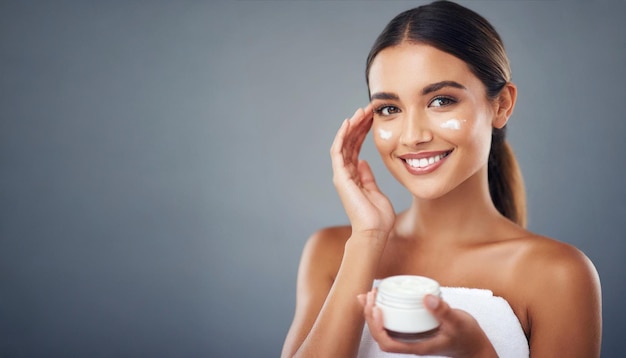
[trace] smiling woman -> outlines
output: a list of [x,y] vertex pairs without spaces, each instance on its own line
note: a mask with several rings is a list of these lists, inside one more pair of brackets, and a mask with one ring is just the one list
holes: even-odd
[[[373,109],[373,127],[376,131],[380,128],[395,133],[395,139],[383,142],[375,141],[384,163],[396,179],[416,195],[422,198],[436,198],[456,187],[461,191],[468,178],[481,170],[489,155],[492,127],[503,128],[514,100],[514,86],[508,85],[499,102],[509,106],[505,108],[485,96],[485,87],[463,61],[430,45],[422,44],[404,43],[382,50],[375,58],[369,70],[369,80]],[[450,131],[444,124],[455,118],[465,119],[464,126],[457,131]],[[497,118],[493,116],[497,111],[501,112]],[[438,175],[424,175],[434,172]]]
[[[389,23],[374,44],[367,61],[366,76],[371,103],[342,123],[331,149],[335,185],[350,221],[350,226],[325,228],[312,235],[305,247],[300,264],[295,317],[283,347],[283,356],[385,357],[392,353],[462,357],[515,357],[540,356],[599,357],[601,330],[600,283],[594,266],[584,254],[573,246],[526,231],[524,194],[520,171],[505,138],[505,128],[516,104],[517,88],[511,81],[509,63],[500,36],[484,18],[468,9],[445,0],[402,12]],[[379,279],[401,275],[429,277],[441,285],[441,295],[425,295],[421,303],[436,319],[439,327],[425,338],[406,342],[385,329],[385,316],[375,303]],[[379,190],[369,165],[358,156],[368,131],[374,130],[374,143],[388,171],[412,194],[413,202],[407,210],[396,213],[387,197]]]

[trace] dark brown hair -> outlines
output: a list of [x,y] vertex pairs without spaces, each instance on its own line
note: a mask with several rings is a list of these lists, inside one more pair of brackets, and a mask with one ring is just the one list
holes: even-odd
[[[501,91],[511,79],[510,65],[501,38],[491,24],[479,14],[460,5],[447,1],[438,1],[400,13],[390,21],[376,40],[367,58],[366,79],[369,89],[369,73],[372,62],[379,52],[386,48],[406,42],[427,44],[452,55],[464,61],[485,86],[487,98],[493,100],[497,98]],[[488,179],[491,198],[497,210],[506,217],[522,226],[526,226],[526,208],[524,187],[521,172],[511,149],[505,139],[506,127],[493,129],[488,164]]]

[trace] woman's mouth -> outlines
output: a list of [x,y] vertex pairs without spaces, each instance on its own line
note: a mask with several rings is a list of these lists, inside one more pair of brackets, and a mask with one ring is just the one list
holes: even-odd
[[424,156],[419,157],[421,158],[407,157],[401,158],[404,163],[409,171],[415,174],[423,174],[430,173],[440,166],[442,160],[449,156],[453,152],[450,150],[445,152]]
[[404,159],[404,160],[410,167],[418,169],[420,168],[424,168],[435,163],[448,156],[451,152],[452,151],[447,152],[428,157],[422,158],[416,159],[418,158],[412,159]]

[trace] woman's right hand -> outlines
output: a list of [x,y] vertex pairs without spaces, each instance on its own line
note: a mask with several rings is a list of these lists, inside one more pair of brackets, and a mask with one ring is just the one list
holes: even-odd
[[378,344],[380,349],[385,352],[433,356],[460,357],[498,357],[497,353],[491,342],[474,317],[465,311],[451,308],[447,303],[437,296],[427,295],[423,303],[440,325],[434,334],[428,338],[414,342],[405,342],[393,339],[384,328],[383,314],[380,308],[375,305],[377,289],[375,288],[365,294],[361,294],[356,297],[364,310],[363,313],[372,337]]
[[372,125],[373,117],[373,109],[370,103],[365,109],[359,108],[350,119],[346,119],[338,131],[331,147],[331,155],[333,171],[333,181],[351,223],[353,235],[358,234],[373,235],[377,237],[386,239],[393,226],[395,219],[395,212],[389,199],[379,190],[371,170],[367,162],[359,159],[361,147]]

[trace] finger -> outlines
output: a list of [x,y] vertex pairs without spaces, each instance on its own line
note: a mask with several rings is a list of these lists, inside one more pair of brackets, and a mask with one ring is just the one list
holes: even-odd
[[369,191],[375,191],[380,192],[371,169],[367,161],[361,159],[358,164],[358,172],[361,179],[361,183],[364,188]]
[[349,119],[350,122],[354,124],[356,124],[359,120],[362,115],[363,111],[363,109],[361,108],[357,108],[353,114]]
[[375,305],[375,288],[365,294],[364,295],[364,315],[367,321],[372,319],[373,309]]
[[373,108],[371,104],[369,104],[364,108],[360,109],[355,112],[355,115],[351,121],[355,126],[355,127],[360,129],[365,128],[367,132],[367,130],[370,126],[370,122],[373,118]]
[[352,150],[353,155],[352,159],[356,164],[358,161],[358,156],[359,156],[364,142],[372,126],[372,121],[370,120],[366,122],[363,122],[363,126],[357,130],[357,134],[355,136],[355,140],[353,146],[353,152]]
[[351,123],[356,124],[358,124],[365,120],[369,119],[372,116],[373,112],[373,107],[371,103],[366,106],[366,107],[362,108],[358,108],[350,119]]
[[375,289],[370,290],[366,295],[366,306],[365,304],[366,313],[370,316],[372,315],[372,311],[375,305],[375,296],[376,294]]
[[[368,327],[373,337],[378,343],[381,349],[386,352],[407,353],[422,355],[429,355],[439,351],[444,348],[449,344],[448,339],[444,333],[440,330],[432,336],[428,338],[413,342],[399,341],[389,336],[388,332],[384,329],[382,315],[379,309],[375,308],[372,321],[368,321]],[[433,310],[432,312],[438,320],[445,319],[450,322],[451,307],[437,296],[428,295],[424,302],[426,306]]]
[[373,307],[371,319],[367,320],[368,328],[372,337],[378,344],[381,350],[386,352],[401,353],[414,353],[414,344],[399,341],[392,338],[384,327],[383,311],[378,307]]
[[368,105],[364,110],[360,108],[356,110],[352,116],[348,119],[350,126],[350,130],[346,138],[344,147],[348,148],[351,154],[356,148],[357,154],[359,149],[358,143],[360,139],[364,134],[363,132],[367,133],[368,128],[363,128],[368,126],[368,122],[367,124],[368,119],[372,117],[372,113],[371,106]]
[[384,327],[384,319],[382,310],[379,307],[375,306],[376,288],[368,293],[366,297],[365,316],[371,336],[378,344],[382,351],[400,353],[412,353],[424,351],[431,347],[425,346],[423,342],[401,342],[390,337],[387,331]]
[[378,292],[374,289],[368,293],[366,302],[365,311],[365,316],[370,332],[372,336],[376,341],[383,340],[391,339],[388,335],[384,327],[384,321],[383,314],[380,308],[375,305],[376,293]]
[[360,294],[358,295],[357,296],[357,300],[362,307],[365,307],[366,303],[366,294]]
[[349,157],[345,156],[345,139],[350,129],[350,124],[349,119],[345,119],[340,127],[331,146],[330,153],[333,172],[333,182],[339,195],[341,201],[347,210],[354,198],[361,194],[361,184],[358,175],[357,167],[358,163],[352,163]]
[[447,303],[437,296],[431,295],[427,295],[424,299],[424,304],[434,317],[441,323],[447,322],[454,323],[450,321],[455,321],[455,316],[453,313],[453,311]]
[[347,129],[348,129],[349,125],[349,119],[345,119],[342,123],[336,134],[332,143],[330,153],[332,157],[335,154],[341,153],[341,151],[344,145],[344,141]]
[[371,128],[373,120],[373,115],[372,106],[368,105],[365,109],[359,109],[351,119],[351,127],[353,128],[350,143],[350,148],[351,160],[355,163],[357,163],[359,154],[366,137]]
[[349,170],[349,174],[355,179],[358,179],[357,173],[358,159],[362,144],[364,141],[371,126],[372,108],[369,104],[364,110],[360,108],[356,110],[351,118],[347,120],[347,127],[340,137],[337,138],[342,140],[340,148],[343,158],[343,167]]
[[[433,355],[437,353],[441,353],[449,343],[448,339],[442,334],[438,332],[428,338],[424,338],[416,341],[403,341],[392,338],[383,326],[382,312],[377,307],[373,316],[376,317],[372,322],[368,321],[368,328],[373,338],[378,344],[381,350],[386,352],[423,355]],[[380,315],[380,319],[376,318]]]
[[372,118],[372,106],[368,105],[365,109],[357,109],[351,118],[344,121],[339,129],[331,146],[331,156],[335,181],[342,181],[346,179],[355,179],[356,183],[360,186],[357,172],[358,162],[358,158],[361,146],[371,126],[371,120],[365,123],[362,121]]
[[348,119],[344,120],[335,137],[330,151],[332,166],[334,174],[336,175],[343,172],[345,165],[343,153],[344,139],[349,126]]

